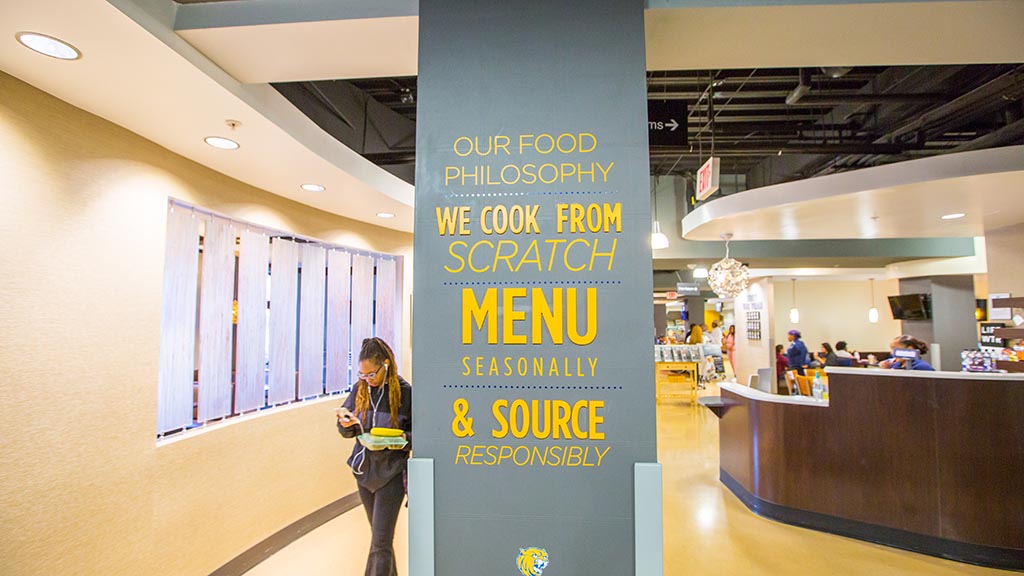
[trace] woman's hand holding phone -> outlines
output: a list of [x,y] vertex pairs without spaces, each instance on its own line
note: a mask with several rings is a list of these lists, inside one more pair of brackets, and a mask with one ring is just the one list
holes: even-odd
[[339,424],[346,428],[350,428],[360,423],[349,410],[343,407],[342,407],[337,410],[337,416]]

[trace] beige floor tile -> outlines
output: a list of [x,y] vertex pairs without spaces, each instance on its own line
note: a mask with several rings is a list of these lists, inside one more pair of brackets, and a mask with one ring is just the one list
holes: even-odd
[[[363,509],[359,507],[325,524],[279,552],[248,572],[245,576],[361,576],[364,572],[370,541],[370,529]],[[395,543],[399,574],[408,575],[408,538],[407,509],[403,509],[397,525]]]
[[[668,400],[658,408],[659,458],[664,467],[665,575],[711,574],[753,576],[798,575],[830,576],[893,575],[923,576],[1011,574],[1007,572],[967,565],[777,523],[754,515],[718,481],[718,426],[716,417],[706,409],[691,405],[685,400]],[[369,543],[369,528],[360,508],[322,526],[253,569],[246,576],[330,576],[362,574]],[[407,574],[407,518],[404,510],[397,529],[396,545],[400,574]],[[701,395],[716,395],[717,387],[713,385]]]

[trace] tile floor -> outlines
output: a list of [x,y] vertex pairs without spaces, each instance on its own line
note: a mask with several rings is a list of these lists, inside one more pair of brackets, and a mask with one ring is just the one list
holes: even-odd
[[[835,575],[920,575],[925,576],[1003,574],[1012,573],[967,565],[777,523],[752,514],[718,480],[718,430],[716,417],[705,408],[690,405],[686,399],[665,401],[658,409],[659,457],[664,469],[665,576],[697,574],[745,575]],[[369,543],[369,530],[361,508],[331,521],[251,570],[246,576],[333,576],[362,574]],[[407,574],[407,521],[403,513],[398,525],[396,544],[400,574]],[[714,384],[703,395],[718,394]]]

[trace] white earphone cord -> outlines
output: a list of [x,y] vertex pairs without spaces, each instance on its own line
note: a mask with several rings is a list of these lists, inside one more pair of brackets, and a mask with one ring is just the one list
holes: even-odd
[[[366,447],[361,445],[359,451],[353,458],[353,472],[357,475],[364,475],[363,467],[366,457]],[[373,412],[372,411],[371,429],[376,423],[376,416],[380,402],[382,401],[384,395],[382,386],[380,395],[375,403],[373,399],[372,387],[368,386],[368,394]],[[360,419],[357,423],[360,430],[360,435],[366,432]],[[387,373],[388,364],[385,364],[385,377]]]

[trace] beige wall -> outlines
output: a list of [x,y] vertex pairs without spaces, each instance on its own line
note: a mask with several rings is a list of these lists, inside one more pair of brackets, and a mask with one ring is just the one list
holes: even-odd
[[[747,384],[751,375],[757,374],[758,369],[774,367],[773,341],[770,328],[773,314],[773,303],[776,297],[773,284],[770,279],[758,279],[751,282],[750,287],[734,300],[734,315],[736,331],[735,365],[737,381],[742,384]],[[752,340],[748,339],[747,310],[744,304],[752,304],[754,309],[760,303],[761,340]]]
[[[51,97],[0,72],[0,244],[3,248],[3,272],[0,276],[0,520],[0,555],[3,574],[144,574],[205,575],[272,532],[355,489],[344,462],[349,445],[335,434],[330,408],[337,401],[313,403],[225,426],[158,448],[155,443],[156,397],[166,201],[169,195],[228,215],[332,242],[405,255],[407,294],[411,280],[411,236],[326,214],[237,182],[174,154],[134,134]],[[405,339],[408,347],[408,317],[405,313]]]
[[941,64],[1014,63],[1024,61],[1024,46],[1020,40],[1021,23],[1024,19],[1024,3],[1019,0],[961,0],[942,2],[905,2],[789,3],[783,6],[724,6],[646,10],[646,41],[648,70],[670,70],[736,68],[760,68],[835,65],[922,65]]
[[1024,249],[1024,223],[985,233],[986,237],[988,265],[988,291],[992,293],[1009,293],[1015,296],[1024,296]]
[[893,320],[886,296],[899,294],[899,280],[876,280],[874,306],[878,308],[880,321],[876,324],[868,323],[867,312],[870,306],[870,287],[868,281],[839,282],[810,280],[797,282],[797,304],[800,314],[799,324],[790,324],[789,311],[792,306],[792,281],[775,281],[775,317],[774,324],[775,336],[779,343],[786,344],[786,333],[793,328],[799,329],[811,354],[817,352],[822,342],[828,342],[834,345],[837,340],[846,340],[852,350],[887,351],[890,340],[901,333],[901,322]]

